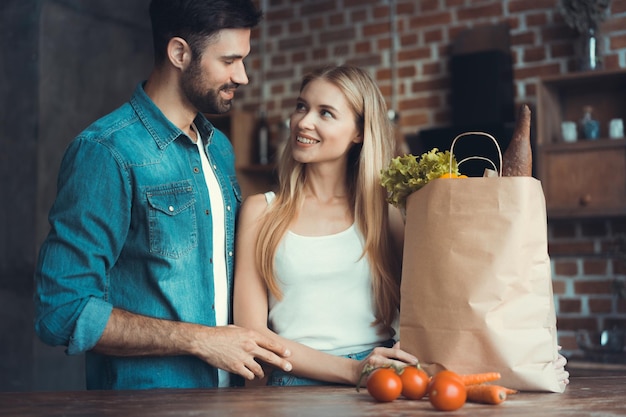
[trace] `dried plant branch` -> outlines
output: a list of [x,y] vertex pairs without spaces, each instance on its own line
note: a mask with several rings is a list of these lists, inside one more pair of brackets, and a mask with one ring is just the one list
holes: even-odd
[[557,9],[564,19],[567,25],[581,33],[587,32],[591,29],[596,29],[600,23],[606,19],[611,1],[612,0],[559,0]]

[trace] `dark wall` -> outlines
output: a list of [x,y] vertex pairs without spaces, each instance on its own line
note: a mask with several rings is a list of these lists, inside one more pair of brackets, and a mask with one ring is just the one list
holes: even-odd
[[0,391],[77,389],[84,388],[83,356],[67,357],[63,347],[53,348],[39,342],[33,330],[33,273],[38,248],[48,232],[47,213],[56,195],[56,179],[60,160],[69,141],[92,121],[117,107],[127,100],[138,82],[147,77],[152,63],[152,45],[147,11],[149,0],[4,0],[0,5],[0,184],[4,204],[0,205],[0,360]]
[[37,182],[36,167],[37,119],[38,115],[37,86],[38,1],[6,0],[0,4],[0,54],[0,101],[0,186],[3,202],[0,206],[0,335],[0,389],[19,388],[27,387],[32,369],[32,362],[23,360],[23,355],[32,349],[31,325],[32,319],[31,301],[32,295],[32,267],[34,262],[35,212]]

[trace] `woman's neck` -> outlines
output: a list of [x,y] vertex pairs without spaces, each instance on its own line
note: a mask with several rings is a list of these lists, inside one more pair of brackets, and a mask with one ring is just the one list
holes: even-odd
[[348,188],[346,183],[345,168],[334,165],[325,164],[321,165],[311,164],[306,166],[306,183],[304,187],[304,192],[305,198],[315,198],[321,202],[329,202],[338,199],[345,199],[348,194]]

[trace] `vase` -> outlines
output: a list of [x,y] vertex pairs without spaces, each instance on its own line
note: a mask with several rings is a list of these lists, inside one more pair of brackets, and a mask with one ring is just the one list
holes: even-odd
[[586,31],[581,33],[578,42],[578,51],[577,51],[579,63],[579,69],[584,71],[589,70],[596,70],[602,68],[602,60],[600,36],[595,28],[590,28]]
[[599,122],[592,117],[592,113],[593,109],[591,106],[584,106],[583,111],[583,116],[580,122],[582,132],[585,139],[596,140],[599,136]]

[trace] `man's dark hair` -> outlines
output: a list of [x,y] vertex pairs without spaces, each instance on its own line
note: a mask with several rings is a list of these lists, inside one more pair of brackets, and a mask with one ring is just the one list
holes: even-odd
[[152,25],[154,48],[154,57],[156,65],[162,63],[166,57],[166,51],[167,45],[171,38],[176,37],[183,38],[190,46],[194,57],[199,57],[207,42],[218,32],[223,29],[253,28],[259,23],[262,17],[262,11],[258,10],[251,0],[152,0],[149,8]]

